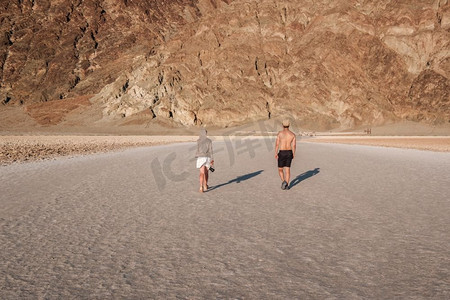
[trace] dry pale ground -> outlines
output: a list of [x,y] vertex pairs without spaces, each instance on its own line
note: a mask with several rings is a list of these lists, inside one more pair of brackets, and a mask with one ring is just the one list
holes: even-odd
[[446,136],[434,136],[430,137],[416,136],[393,136],[389,137],[385,136],[333,136],[335,137],[327,136],[320,136],[309,139],[305,139],[305,141],[323,143],[331,143],[354,144],[374,146],[392,147],[425,150],[444,152],[450,152],[450,137]]
[[245,139],[214,142],[216,171],[210,175],[210,192],[198,193],[198,173],[194,161],[195,143],[142,147],[113,152],[10,165],[0,166],[0,299],[426,299],[450,299],[450,237],[448,233],[450,228],[450,153],[338,144],[299,143],[296,158],[292,166],[292,182],[290,191],[281,190],[273,150],[273,139]]
[[[71,156],[81,154],[85,154],[110,151],[132,147],[157,145],[178,142],[196,141],[197,136],[102,136],[44,135],[0,136],[0,164],[5,164],[54,158],[60,156]],[[310,142],[333,143],[341,143],[391,147],[406,148],[446,152],[450,152],[450,137],[404,137],[400,136],[396,137],[340,136],[327,137],[322,136],[311,138],[303,138],[304,141]],[[215,140],[231,139],[234,137],[218,136]]]

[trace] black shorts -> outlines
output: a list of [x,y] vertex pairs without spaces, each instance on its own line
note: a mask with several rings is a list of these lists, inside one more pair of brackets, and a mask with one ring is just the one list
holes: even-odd
[[278,154],[278,166],[279,168],[286,167],[290,167],[293,158],[293,154],[292,150],[280,150]]

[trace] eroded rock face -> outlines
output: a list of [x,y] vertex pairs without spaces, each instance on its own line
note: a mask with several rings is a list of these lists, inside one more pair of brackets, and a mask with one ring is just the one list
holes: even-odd
[[[21,73],[12,72],[11,67],[20,65],[19,49],[31,54],[36,47],[32,44],[27,47],[19,43],[17,30],[5,35],[2,51],[7,50],[8,55],[3,67],[3,77],[8,79],[2,87],[2,96],[17,99],[23,94],[24,101],[38,98],[42,100],[92,93],[97,94],[90,100],[102,108],[105,119],[118,120],[143,112],[150,118],[169,120],[188,126],[200,125],[231,126],[255,120],[290,116],[299,121],[299,125],[317,128],[349,128],[362,125],[377,125],[388,121],[406,119],[438,124],[450,122],[449,80],[450,72],[450,6],[447,0],[419,1],[367,1],[361,0],[339,1],[276,1],[270,0],[200,1],[140,1],[138,5],[131,1],[110,1],[98,1],[102,6],[74,8],[83,18],[96,21],[84,29],[72,28],[81,35],[73,44],[72,55],[62,50],[61,41],[43,48],[50,52],[43,57],[63,55],[72,57],[70,72],[57,64],[49,64],[49,68],[38,67],[40,59],[27,58]],[[23,75],[25,69],[37,73],[31,94],[25,96],[27,78]],[[58,79],[58,65],[70,79],[63,84],[50,84]],[[158,7],[157,14],[161,18],[150,18],[145,9]],[[58,13],[62,23],[67,16],[67,10]],[[28,10],[57,11],[30,6]],[[72,27],[63,25],[64,31]]]
[[2,33],[0,44],[0,64],[1,72],[0,101],[13,104],[46,101],[69,98],[74,96],[99,92],[105,85],[115,81],[124,70],[132,70],[133,62],[137,57],[149,55],[179,27],[200,17],[194,0],[153,1],[107,0],[78,1],[62,0],[28,0],[20,1],[0,0],[0,26]]

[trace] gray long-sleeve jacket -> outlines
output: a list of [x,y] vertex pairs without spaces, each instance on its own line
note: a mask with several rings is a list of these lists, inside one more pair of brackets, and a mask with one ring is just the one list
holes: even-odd
[[206,136],[206,131],[207,130],[203,129],[200,132],[200,136],[198,140],[197,141],[197,151],[195,157],[208,157],[212,159],[213,159],[213,154],[212,141],[208,138]]

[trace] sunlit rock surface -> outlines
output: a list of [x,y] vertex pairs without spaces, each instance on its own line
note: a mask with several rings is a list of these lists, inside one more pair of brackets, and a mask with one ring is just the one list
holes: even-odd
[[[450,120],[450,6],[447,0],[414,1],[308,1],[239,0],[231,1],[208,0],[190,1],[76,1],[27,1],[1,1],[1,26],[4,33],[0,54],[2,73],[1,96],[5,105],[21,105],[93,94],[89,108],[99,110],[103,120],[122,122],[142,113],[149,122],[161,120],[189,126],[202,125],[226,127],[263,119],[289,117],[298,120],[299,125],[318,128],[349,128],[365,125],[377,125],[405,119],[433,124],[448,124]],[[85,122],[90,122],[88,113]]]

